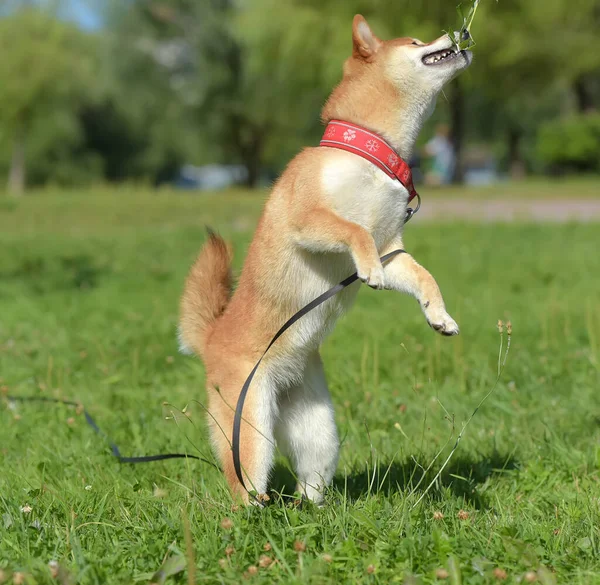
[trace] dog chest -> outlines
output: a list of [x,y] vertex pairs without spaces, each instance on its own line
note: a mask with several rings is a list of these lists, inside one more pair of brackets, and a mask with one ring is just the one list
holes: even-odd
[[408,199],[408,193],[401,183],[391,178],[367,161],[350,153],[341,151],[339,156],[328,162],[324,167],[322,175],[322,189],[327,202],[338,215],[365,228],[374,238],[378,248],[384,245],[400,231],[404,222]]

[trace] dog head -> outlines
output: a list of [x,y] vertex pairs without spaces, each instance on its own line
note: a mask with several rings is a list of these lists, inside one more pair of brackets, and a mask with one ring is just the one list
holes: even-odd
[[322,113],[323,123],[336,118],[363,124],[380,131],[389,130],[394,120],[400,121],[404,133],[413,137],[418,132],[419,122],[433,111],[436,99],[443,86],[468,67],[472,60],[472,52],[459,50],[447,34],[428,44],[413,38],[399,38],[387,41],[380,40],[373,32],[365,19],[360,15],[355,15],[352,32],[353,44],[352,54],[345,62],[343,79],[327,101]]
[[358,75],[368,73],[377,75],[383,80],[389,81],[401,92],[439,93],[443,86],[468,67],[472,60],[472,52],[464,50],[458,50],[454,42],[447,34],[429,43],[425,43],[415,38],[399,38],[388,41],[383,41],[375,36],[366,20],[360,15],[355,15],[353,23],[353,53],[346,63],[344,69],[345,76]]

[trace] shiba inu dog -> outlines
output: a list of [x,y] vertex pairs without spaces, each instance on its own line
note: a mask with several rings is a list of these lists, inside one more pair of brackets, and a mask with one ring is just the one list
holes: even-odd
[[[181,302],[179,334],[182,351],[200,355],[206,368],[212,443],[233,493],[248,502],[248,495],[237,478],[232,460],[231,439],[235,405],[244,381],[280,326],[295,312],[356,270],[361,281],[376,289],[391,289],[412,295],[418,301],[430,327],[446,336],[459,334],[459,327],[447,312],[439,287],[430,273],[405,252],[383,266],[379,256],[403,247],[402,236],[409,196],[408,189],[365,157],[343,149],[320,146],[303,150],[290,163],[274,187],[258,225],[234,295],[230,267],[231,251],[221,238],[212,234],[189,272]],[[357,282],[304,317],[279,339],[262,362],[248,395],[241,429],[240,456],[245,482],[260,494],[266,492],[276,446],[290,458],[298,478],[298,491],[318,503],[336,471],[339,444],[333,409],[319,353],[320,345],[337,320],[351,306],[361,282]],[[384,41],[375,36],[365,19],[358,14],[352,23],[353,52],[344,64],[343,78],[323,107],[322,120],[326,125],[334,119],[364,129],[390,146],[400,159],[409,160],[423,121],[429,116],[444,85],[471,64],[472,53],[458,50],[447,35],[427,44],[410,37]]]

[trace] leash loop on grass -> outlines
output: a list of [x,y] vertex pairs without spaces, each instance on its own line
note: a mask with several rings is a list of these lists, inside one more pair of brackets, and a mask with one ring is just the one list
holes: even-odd
[[81,404],[73,401],[59,399],[47,397],[33,396],[20,396],[6,395],[5,397],[8,401],[17,402],[39,402],[59,404],[81,408],[87,423],[97,434],[102,436],[106,440],[110,447],[113,456],[117,458],[120,463],[129,463],[134,464],[184,458],[195,459],[216,467],[212,462],[204,458],[189,454],[177,453],[172,453],[131,457],[123,456],[120,451],[119,447],[112,441],[108,435],[101,430],[95,420]]
[[[250,386],[256,372],[266,354],[283,333],[304,316],[314,309],[346,288],[358,280],[358,274],[354,273],[338,284],[331,288],[309,303],[288,319],[275,335],[250,373],[242,388],[236,405],[233,428],[232,445],[232,454],[236,475],[239,481],[246,491],[250,493],[243,479],[240,456],[240,435],[243,410],[246,397]],[[398,249],[385,255],[380,258],[382,264],[386,262],[399,254],[406,253],[404,249]],[[418,206],[415,211],[411,210],[410,216],[407,209],[407,217],[405,221],[409,221],[412,216],[418,210]]]

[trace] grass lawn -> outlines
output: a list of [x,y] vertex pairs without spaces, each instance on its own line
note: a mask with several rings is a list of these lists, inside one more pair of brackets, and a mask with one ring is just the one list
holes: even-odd
[[[534,225],[420,224],[418,216],[406,231],[406,248],[435,275],[462,333],[458,338],[443,339],[428,328],[415,302],[396,293],[361,290],[357,304],[324,345],[323,353],[343,443],[337,476],[323,508],[299,507],[275,494],[266,509],[234,507],[220,473],[202,462],[179,460],[140,465],[121,465],[73,408],[0,402],[0,576],[23,570],[29,583],[52,583],[49,561],[60,563],[59,582],[88,584],[175,583],[279,583],[491,583],[600,584],[600,323],[598,225]],[[260,210],[261,197],[236,194],[205,196],[121,192],[115,193],[38,194],[15,203],[0,200],[0,385],[5,393],[79,399],[128,456],[178,450],[210,457],[205,430],[203,369],[198,360],[178,355],[175,332],[179,294],[188,268],[205,237],[204,224],[210,224],[236,243],[236,265],[240,267]],[[414,506],[450,450],[460,428],[495,380],[499,346],[498,319],[513,320],[512,348],[500,384],[469,425],[451,462],[419,505]],[[290,474],[281,465],[272,483],[277,491],[293,489]],[[443,452],[423,482],[418,480],[441,448]],[[168,560],[162,576],[152,576]]]

